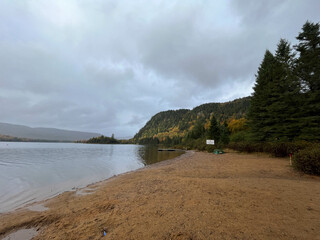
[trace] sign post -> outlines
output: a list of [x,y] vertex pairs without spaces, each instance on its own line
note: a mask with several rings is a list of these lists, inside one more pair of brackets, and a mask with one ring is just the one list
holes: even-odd
[[206,140],[206,144],[209,145],[214,145],[214,140]]

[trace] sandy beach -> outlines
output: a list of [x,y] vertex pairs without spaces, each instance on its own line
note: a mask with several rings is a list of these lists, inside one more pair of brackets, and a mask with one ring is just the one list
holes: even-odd
[[289,159],[272,158],[265,155],[229,153],[218,155],[207,153],[190,151],[177,158],[152,165],[136,171],[120,175],[96,184],[77,192],[66,192],[56,197],[37,204],[39,208],[35,206],[0,215],[0,239],[20,229],[36,229],[39,233],[32,239],[166,239],[184,239],[188,240],[207,239],[320,239],[320,177],[305,175],[294,171],[289,165]]

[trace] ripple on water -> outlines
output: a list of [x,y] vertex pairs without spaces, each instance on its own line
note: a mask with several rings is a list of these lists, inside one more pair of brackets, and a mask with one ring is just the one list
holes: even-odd
[[[6,212],[26,205],[35,201],[40,201],[57,195],[65,191],[69,191],[75,188],[82,188],[92,183],[98,182],[119,174],[135,170],[144,166],[150,164],[171,158],[173,154],[181,154],[173,152],[158,152],[157,148],[138,145],[109,145],[87,144],[61,143],[6,143],[0,142],[0,212]],[[88,194],[88,191],[80,191],[81,194]]]

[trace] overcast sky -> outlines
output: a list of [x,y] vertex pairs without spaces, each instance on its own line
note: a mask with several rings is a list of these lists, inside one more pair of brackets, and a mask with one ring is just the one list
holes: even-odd
[[75,130],[96,132],[109,136],[114,133],[116,137],[133,136],[155,113],[169,109],[190,108],[209,102],[222,102],[251,95],[256,73],[266,49],[274,51],[280,38],[285,38],[295,45],[295,38],[306,20],[320,22],[320,0],[268,0],[264,1],[250,0],[223,0],[219,1],[203,0],[9,0],[0,0],[0,122],[28,125],[34,127],[51,127]]

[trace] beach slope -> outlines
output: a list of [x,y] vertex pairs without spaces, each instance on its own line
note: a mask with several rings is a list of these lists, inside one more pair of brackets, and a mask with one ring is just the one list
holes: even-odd
[[120,175],[91,186],[87,195],[85,189],[79,195],[74,192],[67,192],[60,195],[43,203],[49,209],[45,211],[34,211],[23,209],[10,213],[0,215],[0,238],[18,229],[35,227],[40,231],[34,239],[171,239],[309,239],[320,239],[320,178],[295,172],[289,165],[288,159],[271,158],[265,155],[229,153],[221,155],[190,151],[180,157],[149,166],[133,172]]

